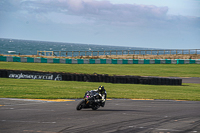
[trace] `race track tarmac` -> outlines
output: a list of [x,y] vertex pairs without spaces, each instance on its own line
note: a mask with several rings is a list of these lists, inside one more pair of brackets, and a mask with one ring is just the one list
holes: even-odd
[[106,106],[95,111],[88,109],[77,111],[75,106],[81,101],[79,100],[58,102],[56,101],[25,100],[21,99],[12,99],[0,98],[0,133],[95,133],[144,133],[148,132],[157,133],[200,133],[200,102],[196,101],[183,101],[161,100],[136,100],[116,99],[106,101]]
[[193,77],[189,78],[182,78],[182,82],[185,83],[193,83],[200,84],[200,78],[198,77]]

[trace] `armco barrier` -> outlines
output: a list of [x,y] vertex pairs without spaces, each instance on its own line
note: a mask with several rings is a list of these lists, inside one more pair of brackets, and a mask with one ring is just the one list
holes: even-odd
[[77,59],[72,59],[72,64],[78,64]]
[[128,64],[133,64],[133,59],[128,59]]
[[196,64],[200,64],[200,60],[196,60],[195,62]]
[[83,59],[83,64],[89,64],[89,59],[85,59],[84,61]]
[[100,64],[106,64],[107,63],[106,59],[100,59]]
[[128,60],[126,59],[122,59],[122,64],[128,64]]
[[77,64],[84,64],[84,60],[82,59],[75,59],[77,60]]
[[7,57],[5,56],[0,56],[0,61],[7,61]]
[[53,63],[60,63],[60,59],[58,58],[54,58],[53,61]]
[[27,58],[25,57],[21,57],[21,62],[27,62]]
[[89,64],[95,64],[95,59],[90,59],[89,62]]
[[66,64],[72,64],[72,59],[64,59],[66,60]]
[[4,56],[0,56],[0,61],[15,62],[19,62],[36,63],[55,63],[72,64],[200,64],[200,59],[73,59],[55,58],[44,58],[36,57],[38,58],[24,57],[20,57]]
[[65,64],[66,62],[66,60],[64,59],[60,59],[60,63]]
[[41,58],[34,58],[34,63],[41,63]]
[[138,59],[133,59],[133,62],[130,64],[138,64]]
[[7,56],[7,61],[9,62],[13,62],[13,57]]
[[46,72],[30,71],[11,70],[1,70],[0,68],[0,77],[4,78],[8,78],[27,79],[34,79],[53,80],[74,81],[91,82],[101,82],[112,83],[131,84],[140,84],[159,85],[182,85],[182,79],[176,78],[168,78],[154,77],[150,77],[132,76],[110,76],[106,74],[83,74],[65,73]]
[[41,63],[47,63],[47,61],[48,63],[47,58],[41,58]]
[[27,58],[27,62],[30,63],[34,63],[34,58],[28,57]]
[[47,58],[47,63],[53,63],[53,58]]
[[19,57],[13,57],[13,62],[21,62],[21,58]]

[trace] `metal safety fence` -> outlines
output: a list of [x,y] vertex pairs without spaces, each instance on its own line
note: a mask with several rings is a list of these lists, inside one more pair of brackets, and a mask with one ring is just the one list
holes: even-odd
[[71,57],[89,56],[101,56],[105,55],[109,56],[114,55],[116,56],[121,55],[121,56],[126,55],[177,55],[181,54],[184,55],[188,54],[189,55],[200,54],[200,49],[167,49],[163,50],[113,50],[95,51],[37,51],[37,55],[40,56],[48,56]]

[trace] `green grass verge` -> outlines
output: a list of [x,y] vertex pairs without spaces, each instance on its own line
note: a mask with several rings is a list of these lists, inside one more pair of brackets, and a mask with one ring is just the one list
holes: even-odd
[[86,82],[64,81],[39,80],[21,79],[0,78],[0,98],[17,98],[50,99],[54,99],[83,98],[84,93],[89,90],[97,89],[98,85],[104,85],[108,95],[108,98],[117,98],[150,99],[162,99],[181,100],[185,100],[200,101],[200,84],[184,84],[181,86],[175,86],[153,85],[130,84],[120,84],[102,83]]
[[51,72],[63,72],[92,74],[95,73],[101,74],[118,75],[126,75],[145,76],[152,76],[173,77],[200,77],[200,65],[198,64],[64,64],[36,63],[29,63],[9,62],[0,62],[0,69],[22,70],[40,71]]

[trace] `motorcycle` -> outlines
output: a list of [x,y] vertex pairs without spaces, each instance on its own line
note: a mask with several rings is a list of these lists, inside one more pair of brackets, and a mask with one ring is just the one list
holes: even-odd
[[83,100],[78,104],[76,108],[77,110],[81,110],[82,108],[86,109],[84,108],[92,108],[92,110],[96,110],[101,106],[103,107],[105,103],[102,104],[101,100],[100,99],[101,97],[97,91],[96,91],[90,90],[92,91],[87,91],[84,96],[84,100]]

